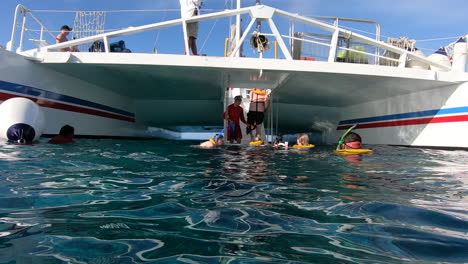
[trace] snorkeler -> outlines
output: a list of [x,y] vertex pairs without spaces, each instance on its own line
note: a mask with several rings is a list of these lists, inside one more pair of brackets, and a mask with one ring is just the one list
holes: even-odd
[[283,144],[282,140],[283,142],[283,136],[280,134],[276,136],[275,140],[272,145],[273,148],[278,148],[282,147],[287,148],[289,147],[289,143],[288,142],[284,142]]
[[345,155],[350,155],[369,154],[373,154],[373,151],[369,149],[362,149],[362,139],[360,135],[351,131],[357,126],[357,124],[352,126],[343,134],[338,142],[337,149],[336,147],[335,153]]
[[253,141],[250,142],[249,145],[256,146],[264,146],[264,140],[263,142],[262,138],[260,134],[257,134]]
[[361,149],[362,140],[360,135],[356,133],[352,132],[350,132],[345,136],[343,144],[341,145],[341,149]]
[[212,139],[211,137],[208,141],[202,142],[199,146],[202,148],[213,148],[215,147],[224,145],[224,141],[223,136],[220,132],[220,134],[216,134]]

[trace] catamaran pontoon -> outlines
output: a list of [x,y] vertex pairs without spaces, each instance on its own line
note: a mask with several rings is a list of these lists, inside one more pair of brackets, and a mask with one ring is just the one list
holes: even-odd
[[[324,142],[335,142],[342,130],[356,123],[358,132],[365,138],[366,143],[382,144],[468,148],[468,118],[468,75],[465,71],[467,45],[464,40],[453,44],[452,62],[441,53],[427,59],[410,45],[397,45],[380,40],[378,26],[375,38],[353,32],[340,26],[341,20],[337,18],[332,20],[300,16],[267,6],[259,5],[204,14],[188,19],[177,19],[107,32],[101,29],[100,33],[57,44],[47,44],[46,38],[48,31],[30,9],[18,5],[11,39],[5,50],[0,49],[2,68],[0,72],[0,101],[19,96],[33,99],[43,108],[46,118],[45,134],[55,134],[64,123],[74,125],[77,135],[131,137],[148,137],[161,135],[156,128],[182,126],[222,126],[221,113],[230,99],[230,88],[271,88],[272,103],[267,124],[268,134],[274,134],[279,130],[320,132]],[[236,18],[236,25],[227,41],[225,56],[195,56],[155,53],[111,53],[110,39],[170,27],[183,28],[184,33],[188,22]],[[40,26],[40,38],[31,41],[38,47],[25,49],[25,36],[30,21]],[[104,52],[58,52],[61,48],[80,46],[88,47],[97,41],[104,43]],[[254,57],[244,57],[241,47],[249,45],[251,39],[259,53]],[[264,49],[268,44],[275,47],[268,56]],[[241,19],[250,23],[241,29]],[[287,20],[287,27],[277,25]]]

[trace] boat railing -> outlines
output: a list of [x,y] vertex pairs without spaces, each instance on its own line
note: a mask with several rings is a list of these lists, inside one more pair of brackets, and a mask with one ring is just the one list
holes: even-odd
[[[91,45],[97,41],[104,44],[103,52],[107,53],[111,52],[110,39],[139,33],[171,27],[182,27],[183,36],[185,41],[185,49],[189,50],[187,38],[187,23],[221,19],[222,18],[242,17],[245,21],[249,21],[248,25],[240,30],[241,34],[236,34],[236,37],[231,39],[231,45],[229,57],[242,57],[246,55],[241,52],[243,46],[249,45],[253,37],[258,37],[262,35],[273,38],[277,49],[274,54],[279,53],[278,59],[292,60],[296,59],[315,60],[330,62],[336,62],[368,64],[405,67],[409,59],[414,60],[428,66],[433,66],[443,70],[448,71],[451,67],[428,59],[412,52],[392,45],[379,40],[380,36],[373,38],[339,27],[337,23],[330,24],[315,19],[294,14],[263,5],[225,10],[201,15],[186,19],[175,19],[139,26],[125,28],[55,44],[38,46],[38,48],[23,52],[23,47],[26,18],[27,14],[35,18],[25,7],[18,5],[15,17],[12,36],[7,49],[12,50],[15,42],[15,34],[19,14],[23,14],[23,20],[19,44],[17,51],[26,55],[40,57],[43,53],[60,51],[60,49],[69,48],[79,45]],[[307,28],[307,32],[315,30],[317,34],[309,33],[297,34],[296,30],[291,27],[291,23],[298,24]],[[294,50],[299,44],[303,47],[310,44],[310,56],[304,56]],[[278,27],[274,20],[286,20],[290,23],[289,27]],[[41,39],[44,31],[53,36],[52,32],[46,29],[37,17],[35,21],[41,26]],[[264,50],[255,54],[260,58],[273,58],[277,56],[266,56]],[[262,26],[262,31],[258,32],[260,22]],[[375,31],[379,34],[380,26]],[[289,33],[284,32],[289,29]]]
[[21,24],[20,37],[19,44],[16,50],[18,52],[22,52],[24,47],[24,43],[25,43],[24,39],[28,30],[32,30],[26,26],[30,18],[39,25],[40,29],[39,28],[40,35],[38,40],[37,38],[37,43],[41,43],[44,47],[47,43],[44,38],[45,33],[49,34],[54,40],[55,38],[54,34],[43,24],[41,20],[36,17],[31,11],[24,6],[20,4],[18,4],[15,10],[13,25],[10,41],[6,44],[6,50],[13,51],[16,46],[17,28],[19,23],[20,15],[22,16]]

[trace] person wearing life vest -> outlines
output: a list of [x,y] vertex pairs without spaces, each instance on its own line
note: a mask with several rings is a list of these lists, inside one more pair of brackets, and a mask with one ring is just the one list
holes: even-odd
[[[250,99],[249,111],[247,115],[247,122],[248,124],[247,129],[247,133],[250,134],[251,141],[254,141],[254,135],[260,134],[262,133],[260,125],[263,123],[264,118],[264,114],[267,109],[269,105],[269,96],[267,92],[262,89],[255,88],[250,91],[249,97]],[[255,129],[255,134],[253,132]]]
[[202,142],[199,146],[202,148],[212,148],[224,145],[224,141],[223,136],[222,134],[217,134],[212,138],[211,137],[208,141]]
[[59,135],[56,136],[52,138],[49,142],[49,143],[54,144],[60,144],[75,143],[74,139],[73,141],[74,133],[74,129],[72,126],[66,125],[60,129]]
[[254,146],[264,146],[264,140],[263,142],[262,138],[260,134],[257,134],[253,142],[252,140],[249,144],[249,145]]
[[298,135],[296,143],[298,144],[294,145],[293,144],[293,148],[301,150],[307,150],[315,147],[315,145],[309,143],[309,137],[307,134],[303,133]]
[[242,132],[240,126],[240,121],[247,125],[247,122],[245,121],[244,112],[243,108],[239,105],[242,103],[242,96],[236,96],[234,99],[234,103],[228,106],[226,110],[223,115],[224,119],[228,121],[227,140],[232,144],[235,140],[240,145],[242,138]]

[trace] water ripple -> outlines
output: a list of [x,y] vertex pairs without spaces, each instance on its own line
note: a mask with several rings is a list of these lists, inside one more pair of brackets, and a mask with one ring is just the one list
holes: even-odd
[[468,203],[468,153],[461,151],[434,151],[373,145],[375,153],[356,160],[332,154],[333,146],[320,146],[309,152],[279,151],[268,148],[246,148],[232,147],[209,150],[190,147],[186,142],[105,140],[79,140],[79,144],[62,146],[39,144],[35,146],[0,145],[0,263],[347,263],[468,263]]

